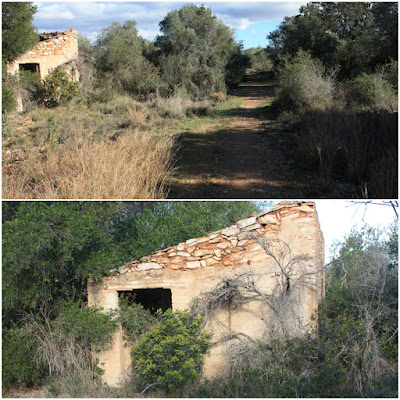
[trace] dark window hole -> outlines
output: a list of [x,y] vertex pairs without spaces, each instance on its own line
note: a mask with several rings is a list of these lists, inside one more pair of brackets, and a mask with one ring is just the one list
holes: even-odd
[[119,297],[123,294],[129,303],[138,303],[142,305],[145,309],[149,310],[153,315],[159,308],[164,312],[168,309],[172,309],[172,295],[170,289],[156,288],[154,289],[134,289],[130,291],[119,291]]
[[40,71],[39,64],[37,63],[27,63],[23,64],[19,64],[19,68],[20,70],[29,71],[36,73],[39,73]]

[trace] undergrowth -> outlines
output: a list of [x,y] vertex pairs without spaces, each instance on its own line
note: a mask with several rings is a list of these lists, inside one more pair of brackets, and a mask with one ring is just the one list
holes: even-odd
[[[12,134],[8,133],[4,144],[5,154],[3,164],[3,195],[7,198],[163,198],[167,194],[164,184],[172,169],[175,145],[174,135],[179,132],[185,122],[205,118],[210,114],[216,103],[209,101],[195,102],[178,93],[168,98],[156,98],[143,103],[125,95],[116,97],[112,100],[104,103],[83,104],[76,99],[63,106],[53,109],[37,107],[22,115],[15,115],[8,119],[19,129],[13,129]],[[24,155],[18,159],[22,162],[15,163],[13,158],[16,151]]]

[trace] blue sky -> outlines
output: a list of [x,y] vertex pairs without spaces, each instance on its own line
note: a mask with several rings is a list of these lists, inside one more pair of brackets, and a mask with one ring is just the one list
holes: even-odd
[[[70,28],[74,28],[94,42],[102,27],[107,27],[113,22],[123,23],[127,20],[132,19],[136,21],[139,34],[149,40],[153,40],[159,32],[158,25],[170,10],[179,8],[188,2],[116,2],[112,1],[106,2],[75,1],[71,2],[34,2],[38,7],[38,11],[35,15],[34,24],[40,32],[62,31]],[[237,41],[242,40],[245,48],[261,46],[265,47],[268,41],[265,36],[279,25],[285,16],[297,15],[300,6],[307,2],[292,2],[288,1],[274,2],[267,1],[261,2],[241,2],[191,2],[197,5],[203,4],[211,9],[213,14],[234,30]]]

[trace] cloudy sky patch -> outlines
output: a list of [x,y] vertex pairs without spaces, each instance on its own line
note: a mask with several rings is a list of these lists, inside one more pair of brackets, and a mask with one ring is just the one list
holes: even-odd
[[[74,28],[94,42],[102,28],[109,26],[113,22],[118,22],[122,24],[128,20],[135,20],[140,34],[148,40],[153,40],[159,32],[159,24],[172,9],[179,9],[188,2],[94,2],[82,1],[80,2],[34,2],[38,7],[38,11],[35,15],[34,24],[39,32],[48,31],[59,31]],[[254,42],[264,46],[267,44],[266,36],[269,31],[275,29],[285,16],[297,15],[300,6],[307,2],[192,2],[199,6],[203,4],[211,9],[213,13],[234,31],[237,40],[243,40],[245,48],[252,47]],[[267,32],[263,32],[253,25],[262,23]],[[254,35],[251,28],[255,28]]]

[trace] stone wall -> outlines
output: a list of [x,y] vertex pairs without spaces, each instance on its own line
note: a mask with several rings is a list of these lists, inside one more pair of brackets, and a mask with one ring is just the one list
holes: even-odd
[[[225,278],[233,278],[242,279],[250,274],[257,287],[265,293],[275,293],[282,283],[282,271],[273,257],[269,256],[257,239],[278,240],[288,245],[291,252],[290,257],[297,261],[293,263],[292,279],[299,282],[304,275],[307,279],[293,291],[290,310],[285,311],[290,322],[291,334],[301,334],[310,329],[312,323],[311,318],[324,292],[324,275],[323,271],[324,253],[323,241],[314,202],[281,202],[266,213],[241,220],[229,227],[200,238],[191,239],[177,245],[161,250],[154,254],[129,263],[111,272],[100,284],[90,280],[88,285],[89,305],[97,304],[106,309],[118,308],[118,293],[135,289],[163,288],[172,290],[172,309],[186,309],[194,298],[214,289]],[[274,314],[269,306],[259,298],[228,310],[222,310],[218,315],[218,324],[210,322],[206,328],[214,333],[213,341],[217,342],[228,334],[233,332],[239,332],[256,339],[265,336],[272,327]],[[104,378],[107,383],[113,385],[128,377],[131,367],[129,348],[124,346],[122,329],[115,335],[112,349],[98,355],[105,370]],[[229,342],[213,346],[205,362],[205,376],[212,377],[220,373],[224,368]]]

